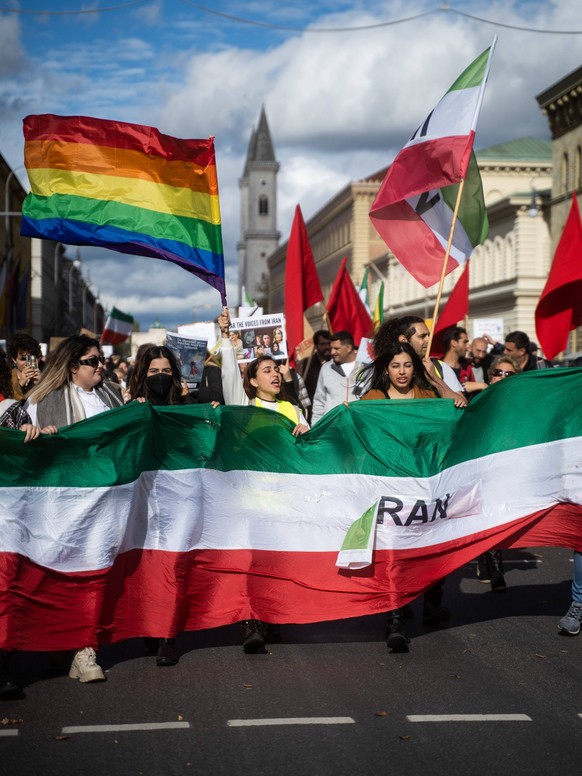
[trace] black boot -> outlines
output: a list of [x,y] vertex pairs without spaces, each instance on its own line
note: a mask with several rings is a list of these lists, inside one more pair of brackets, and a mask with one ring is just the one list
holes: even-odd
[[426,591],[424,595],[423,618],[423,624],[430,626],[435,626],[443,622],[450,620],[450,612],[448,608],[441,603],[443,594],[443,587],[444,579],[442,579]]
[[159,640],[159,646],[157,652],[156,661],[157,667],[163,667],[176,665],[178,663],[179,659],[175,646],[175,639],[171,638],[163,638]]
[[20,691],[19,686],[10,674],[9,669],[10,653],[4,650],[0,650],[0,699],[7,700],[15,697]]
[[410,638],[406,632],[403,623],[402,610],[397,609],[389,612],[387,617],[385,638],[387,647],[395,652],[408,652],[409,648]]
[[260,651],[263,651],[265,647],[265,641],[263,631],[263,623],[259,620],[247,620],[242,622],[243,636],[243,649],[246,654],[255,654]]
[[491,573],[490,568],[489,557],[490,553],[486,552],[478,557],[477,562],[477,577],[479,582],[484,583],[491,583]]
[[282,639],[281,629],[279,624],[263,623],[264,631],[265,642],[270,644],[281,643]]
[[491,571],[491,587],[493,592],[505,592],[507,587],[503,573],[503,564],[501,550],[492,550],[488,552]]

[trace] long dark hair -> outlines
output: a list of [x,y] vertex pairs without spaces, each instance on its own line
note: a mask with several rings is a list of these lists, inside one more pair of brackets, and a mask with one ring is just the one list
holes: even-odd
[[136,360],[129,386],[129,391],[132,399],[144,398],[153,403],[159,403],[159,397],[153,396],[149,390],[146,380],[148,370],[152,361],[161,358],[166,358],[171,366],[173,382],[166,404],[175,405],[183,403],[181,375],[173,352],[166,346],[152,345],[143,351]]
[[418,316],[410,315],[399,318],[395,317],[387,320],[380,326],[374,338],[373,345],[375,354],[380,354],[392,346],[393,343],[399,341],[399,336],[404,336],[407,341],[413,336],[416,330],[416,324],[420,323],[424,324],[424,320]]
[[[271,355],[261,355],[249,363],[248,364],[243,377],[243,387],[249,399],[255,399],[257,394],[257,388],[250,383],[251,379],[256,379],[256,377],[260,364],[266,361],[271,361],[276,365],[278,364]],[[277,399],[282,400],[289,400],[285,393],[284,382],[282,378],[280,391],[277,395]]]
[[395,356],[404,353],[409,357],[413,365],[413,376],[411,385],[418,388],[432,390],[431,386],[427,379],[423,363],[412,347],[407,342],[390,342],[384,351],[377,356],[375,360],[364,366],[361,372],[360,382],[364,384],[366,390],[373,389],[379,390],[387,395],[391,384],[387,370]]

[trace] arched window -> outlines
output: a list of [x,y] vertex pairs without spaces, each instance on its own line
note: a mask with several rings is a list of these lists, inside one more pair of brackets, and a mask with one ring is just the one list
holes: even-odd
[[563,191],[567,193],[569,191],[568,168],[568,154],[564,153],[562,157],[561,164],[561,180]]
[[259,215],[269,215],[269,208],[268,197],[265,195],[260,195],[258,202],[258,209]]

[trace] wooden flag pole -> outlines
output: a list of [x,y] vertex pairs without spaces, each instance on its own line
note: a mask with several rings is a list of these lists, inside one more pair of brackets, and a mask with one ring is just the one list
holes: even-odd
[[451,248],[462,195],[464,187],[465,179],[461,179],[454,210],[448,241],[444,258],[442,268],[435,304],[432,321],[432,327],[430,332],[427,350],[426,357],[429,358],[440,305],[445,276]]

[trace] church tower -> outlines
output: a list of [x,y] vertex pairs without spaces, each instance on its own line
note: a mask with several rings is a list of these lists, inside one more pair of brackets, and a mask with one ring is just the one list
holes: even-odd
[[243,285],[248,293],[260,306],[266,306],[268,293],[267,284],[268,273],[267,259],[277,248],[280,234],[277,230],[277,185],[276,181],[279,164],[275,158],[273,146],[264,107],[262,107],[257,128],[252,130],[243,174],[239,181],[241,196],[241,233],[238,245],[239,273],[239,290]]

